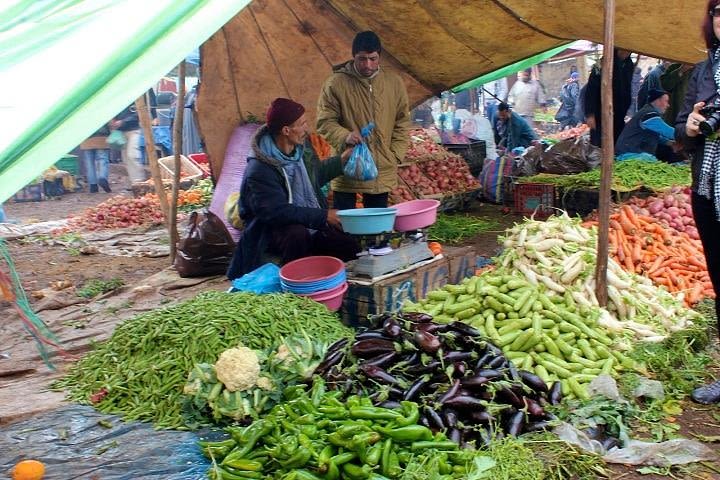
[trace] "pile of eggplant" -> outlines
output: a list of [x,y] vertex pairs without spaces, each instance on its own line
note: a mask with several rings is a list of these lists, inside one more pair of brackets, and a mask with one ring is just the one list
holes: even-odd
[[375,405],[387,408],[399,408],[401,401],[411,401],[421,405],[419,423],[437,431],[441,431],[458,444],[474,443],[479,446],[506,435],[516,436],[522,433],[546,429],[555,417],[545,411],[545,406],[561,402],[561,385],[558,381],[549,388],[543,380],[531,372],[519,370],[504,356],[501,350],[468,325],[458,321],[448,324],[434,323],[431,316],[421,313],[384,313],[370,319],[373,327],[357,334],[353,340],[343,339],[332,345],[315,373],[325,379],[328,387],[340,390],[345,394],[369,396]]

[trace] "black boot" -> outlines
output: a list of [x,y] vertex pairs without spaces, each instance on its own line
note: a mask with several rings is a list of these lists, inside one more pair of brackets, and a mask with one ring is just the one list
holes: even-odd
[[703,404],[711,404],[720,402],[720,381],[716,381],[708,385],[697,388],[692,392],[691,397],[694,401]]
[[111,189],[109,185],[108,180],[104,178],[100,178],[98,181],[99,186],[107,193],[111,193]]
[[90,186],[89,192],[92,193],[97,193],[98,191],[98,185],[96,184],[90,184],[89,188]]

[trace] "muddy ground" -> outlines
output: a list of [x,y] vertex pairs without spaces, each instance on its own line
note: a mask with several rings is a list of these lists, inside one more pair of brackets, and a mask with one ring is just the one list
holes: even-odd
[[[31,296],[31,292],[45,289],[60,281],[67,281],[78,287],[91,279],[122,279],[126,287],[98,302],[76,305],[64,321],[53,312],[40,316],[52,318],[55,327],[62,325],[72,353],[79,356],[90,347],[86,337],[96,334],[98,339],[108,336],[116,323],[137,313],[192,296],[205,289],[226,289],[229,285],[222,277],[198,284],[170,285],[169,258],[125,257],[113,257],[102,255],[80,255],[74,250],[29,239],[9,241],[8,247],[24,288],[29,295],[31,304],[36,305],[41,301]],[[71,193],[57,199],[31,203],[6,203],[5,208],[9,218],[22,223],[61,219],[95,205],[115,194],[132,195],[125,190],[126,184],[123,168],[117,165],[111,165],[111,185],[113,193]],[[683,413],[676,419],[683,433],[690,439],[699,434],[710,437],[720,434],[720,409],[683,402]],[[476,202],[470,210],[471,214],[494,219],[500,224],[500,228],[463,243],[474,246],[478,255],[490,257],[498,253],[497,234],[521,219],[498,206]],[[0,345],[0,403],[2,403],[2,389],[15,389],[23,366],[5,356],[19,345],[13,344]],[[21,326],[16,314],[4,303],[0,303],[0,318],[5,319],[0,329],[0,337],[6,337],[13,330],[20,331]],[[669,478],[659,474],[640,474],[632,467],[612,466],[610,478],[627,480]],[[674,470],[670,472],[676,478],[720,478],[719,471],[702,467],[690,470]],[[46,389],[50,380],[59,374],[42,376],[26,386],[37,391],[38,396],[47,395]],[[0,415],[0,425],[23,417]],[[26,354],[33,344],[27,334],[20,339],[26,343],[24,350]],[[59,360],[59,372],[65,371],[70,361]],[[152,289],[150,294],[132,289],[139,285]],[[60,394],[55,393],[53,401],[58,403]],[[13,407],[6,404],[5,413]],[[33,403],[27,397],[24,403]]]

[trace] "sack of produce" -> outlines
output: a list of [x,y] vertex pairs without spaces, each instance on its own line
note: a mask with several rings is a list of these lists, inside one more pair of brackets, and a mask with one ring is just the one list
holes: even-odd
[[483,165],[482,171],[480,175],[480,181],[482,185],[482,192],[483,198],[487,201],[500,204],[502,203],[505,195],[505,185],[504,178],[511,175],[513,166],[513,161],[512,157],[506,155],[495,159],[486,159]]
[[[365,141],[355,146],[344,168],[344,172],[345,176],[358,180],[367,181],[377,178],[378,174],[377,167],[367,144]],[[361,136],[365,139],[369,136],[374,126],[373,122],[361,129]]]
[[223,274],[228,268],[234,249],[234,243],[221,219],[208,210],[201,212],[193,212],[189,219],[189,230],[187,236],[179,242],[174,265],[180,276],[184,278],[189,277],[207,276]]

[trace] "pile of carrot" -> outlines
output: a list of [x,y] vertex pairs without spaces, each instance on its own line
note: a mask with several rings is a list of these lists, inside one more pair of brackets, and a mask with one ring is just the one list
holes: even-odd
[[[691,306],[705,298],[714,298],[714,293],[707,269],[701,242],[690,238],[687,234],[662,226],[653,217],[636,214],[629,205],[623,205],[610,218],[609,240],[610,244],[610,254],[626,271],[640,274],[650,278],[657,286],[665,286],[669,292],[683,293],[686,305]],[[589,221],[586,225],[597,225],[597,221]]]

